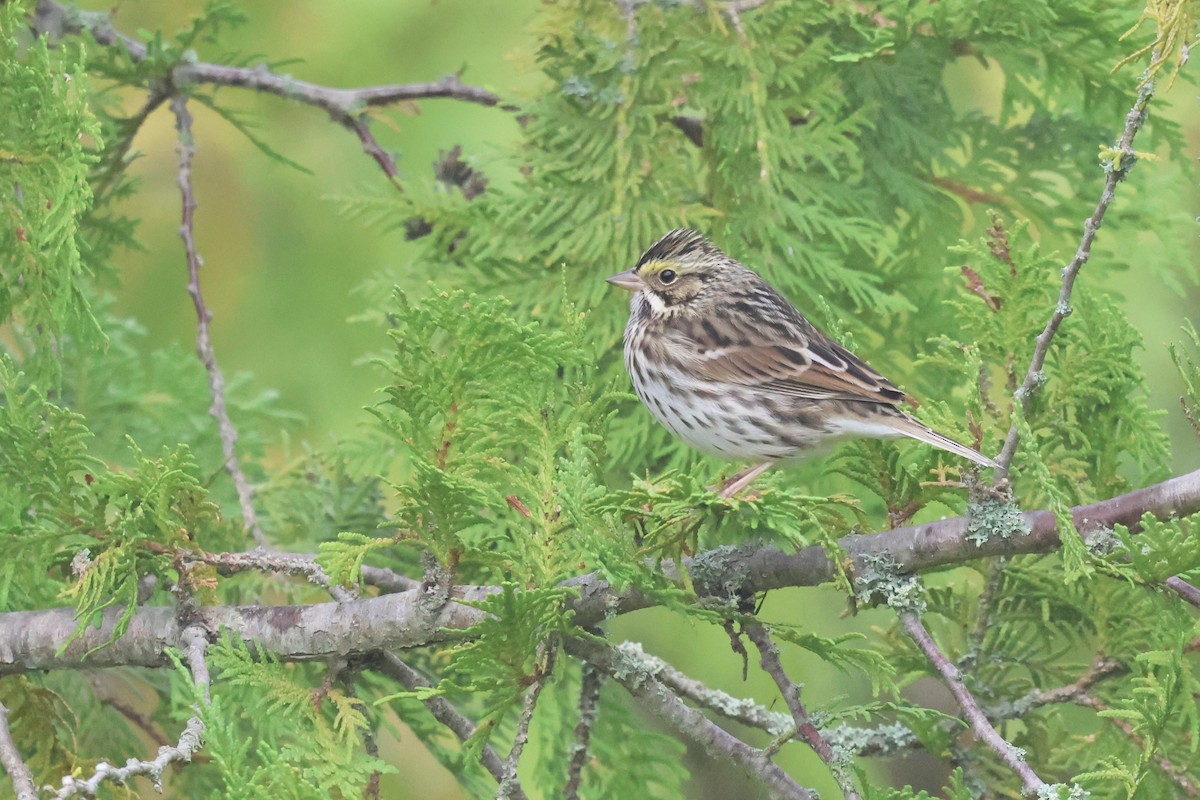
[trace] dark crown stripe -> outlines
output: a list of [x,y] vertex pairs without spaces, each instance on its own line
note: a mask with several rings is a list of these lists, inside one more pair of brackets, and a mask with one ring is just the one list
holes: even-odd
[[694,230],[688,229],[676,229],[668,233],[650,247],[641,257],[637,263],[635,269],[653,261],[666,260],[677,260],[686,255],[700,253],[711,255],[719,254],[719,250],[701,234]]

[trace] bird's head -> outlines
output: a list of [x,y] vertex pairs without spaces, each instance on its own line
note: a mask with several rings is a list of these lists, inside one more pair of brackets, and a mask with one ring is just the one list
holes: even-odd
[[730,270],[737,270],[739,265],[695,230],[677,229],[668,233],[650,247],[641,257],[633,268],[607,278],[609,283],[632,292],[640,293],[656,313],[674,313],[703,303],[706,298],[713,297]]

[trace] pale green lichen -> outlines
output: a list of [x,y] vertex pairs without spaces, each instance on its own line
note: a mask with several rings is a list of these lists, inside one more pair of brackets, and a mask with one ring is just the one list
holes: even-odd
[[1049,784],[1038,789],[1037,800],[1088,800],[1090,793],[1076,784],[1068,786],[1064,784]]
[[897,722],[883,724],[875,727],[863,728],[846,725],[838,725],[822,731],[822,735],[840,762],[868,752],[872,756],[889,756],[917,746],[918,740],[911,730],[903,724]]
[[698,553],[689,564],[688,571],[694,585],[712,595],[723,598],[736,598],[749,577],[744,566],[734,557],[738,551],[737,546],[727,545]]
[[979,546],[993,538],[997,537],[1007,540],[1030,533],[1030,525],[1018,507],[1010,501],[1000,499],[993,497],[984,497],[971,503],[968,509],[969,522],[966,538]]
[[926,606],[921,585],[915,576],[902,573],[898,565],[889,553],[860,555],[857,559],[857,569],[854,577],[855,599],[866,606],[882,601],[897,611],[911,610],[919,614],[925,611]]
[[1090,530],[1086,535],[1085,542],[1087,548],[1092,554],[1100,556],[1108,556],[1123,548],[1124,544],[1116,535],[1112,528],[1104,527]]

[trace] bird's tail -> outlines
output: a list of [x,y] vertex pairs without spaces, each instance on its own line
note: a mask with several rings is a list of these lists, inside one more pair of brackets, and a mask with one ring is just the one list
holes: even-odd
[[896,429],[902,434],[963,457],[983,466],[994,468],[999,468],[999,464],[979,452],[933,430],[916,420],[906,415],[903,423],[896,425]]

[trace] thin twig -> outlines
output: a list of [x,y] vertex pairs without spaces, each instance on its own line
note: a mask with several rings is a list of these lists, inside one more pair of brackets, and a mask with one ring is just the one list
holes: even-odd
[[761,666],[774,680],[791,714],[797,734],[829,768],[846,800],[861,800],[846,765],[835,753],[812,720],[801,699],[801,687],[790,679],[783,667],[779,652],[766,626],[756,620],[742,620],[742,628],[759,651]]
[[236,452],[237,432],[229,416],[225,396],[225,384],[222,372],[217,364],[209,328],[212,317],[202,294],[199,273],[203,262],[196,248],[193,232],[196,202],[191,183],[191,167],[195,149],[191,126],[192,120],[184,95],[175,95],[171,101],[171,107],[176,119],[179,161],[177,182],[181,193],[182,215],[179,233],[185,247],[189,280],[187,287],[195,308],[197,319],[196,350],[207,373],[212,402],[209,411],[216,420],[225,460],[224,467],[233,480],[243,517],[243,526],[251,535],[256,543],[265,547],[269,544],[259,525],[253,502],[253,491],[241,468]]
[[585,662],[582,667],[579,708],[579,721],[574,730],[574,737],[568,769],[568,778],[563,791],[564,800],[579,800],[579,791],[582,782],[583,768],[588,761],[589,745],[592,728],[598,716],[600,691],[602,687],[602,675],[596,668]]
[[622,685],[638,702],[642,709],[670,726],[678,734],[701,747],[712,757],[729,761],[745,770],[762,783],[770,797],[788,800],[818,800],[815,792],[802,786],[771,760],[769,754],[750,745],[716,725],[700,711],[689,706],[676,694],[650,673],[637,657],[637,653],[614,647],[596,639],[573,638],[564,645],[568,652],[583,659]]
[[1092,665],[1075,681],[1067,685],[1047,690],[1035,690],[1011,704],[1023,712],[1046,705],[1070,702],[1079,702],[1079,698],[1091,690],[1097,683],[1108,677],[1128,672],[1128,667],[1122,662],[1098,654]]
[[617,646],[620,651],[636,659],[642,667],[675,693],[731,720],[763,730],[777,737],[794,730],[790,716],[779,712],[772,711],[749,699],[735,697],[720,690],[711,688],[702,682],[688,676],[662,659],[644,652],[639,643],[626,641]]
[[1026,763],[1022,754],[999,735],[964,684],[957,668],[938,647],[916,613],[911,610],[898,611],[900,620],[904,628],[939,674],[955,698],[966,720],[977,738],[985,742],[1020,779],[1025,795],[1032,796],[1046,785]]
[[[68,775],[63,777],[61,787],[53,796],[55,800],[62,800],[79,795],[91,797],[96,795],[101,784],[108,780],[120,785],[139,775],[149,776],[157,790],[162,793],[162,774],[171,763],[188,763],[202,745],[205,726],[200,716],[201,709],[197,708],[196,713],[187,722],[176,745],[160,747],[155,759],[146,761],[130,758],[123,767],[118,768],[101,761],[87,780],[80,780]],[[184,631],[184,656],[192,675],[193,683],[200,690],[200,704],[206,707],[209,702],[210,677],[205,656],[209,644],[203,628],[192,627]]]
[[[373,771],[363,792],[365,800],[381,800],[381,771],[377,769]],[[373,758],[378,759],[380,752],[374,730],[364,729],[361,735],[366,753]],[[366,706],[360,703],[354,706],[365,716]]]
[[[274,73],[264,65],[252,67],[240,67],[196,61],[182,61],[160,79],[175,88],[199,84],[247,89],[288,99],[324,110],[338,123],[357,135],[365,153],[376,161],[389,179],[398,189],[396,164],[392,156],[376,140],[367,123],[366,109],[425,99],[445,98],[512,111],[519,110],[517,106],[502,102],[499,96],[483,88],[464,84],[456,73],[428,83],[392,84],[346,89],[323,86]],[[35,20],[37,30],[54,35],[78,35],[87,30],[100,45],[123,48],[134,63],[146,59],[148,48],[140,39],[117,32],[106,13],[86,11],[50,0],[39,0]]]
[[[183,61],[175,67],[170,77],[174,86],[199,83],[249,89],[290,99],[334,113],[353,113],[364,107],[376,107],[424,99],[448,98],[486,106],[499,106],[507,110],[518,110],[515,106],[503,105],[499,96],[483,88],[465,85],[456,73],[428,83],[391,84],[349,89],[328,87],[277,74],[265,66],[239,67],[196,61]],[[123,47],[135,63],[144,60],[149,50],[141,40],[118,31],[112,26],[108,13],[82,10],[53,0],[39,0],[37,12],[39,19],[47,20],[39,29],[48,33],[78,35],[87,30],[100,45]]]
[[15,794],[18,800],[37,800],[38,793],[28,766],[23,759],[12,737],[8,722],[8,709],[0,702],[0,763],[8,774]]
[[355,133],[359,139],[365,153],[375,160],[385,174],[388,179],[396,188],[400,188],[398,180],[398,168],[395,160],[391,153],[384,149],[372,132],[363,115],[356,116],[348,113],[331,113],[332,118]]
[[[1115,196],[1116,184],[1126,177],[1136,160],[1136,154],[1132,147],[1134,139],[1146,120],[1146,107],[1153,94],[1153,84],[1147,80],[1139,90],[1135,103],[1126,116],[1124,130],[1114,148],[1115,158],[1108,168],[1103,190],[1093,213],[1084,221],[1084,231],[1075,256],[1062,270],[1062,282],[1055,308],[1041,333],[1036,338],[1034,352],[1024,379],[1013,395],[1023,409],[1028,405],[1029,397],[1045,380],[1043,368],[1051,343],[1064,319],[1072,313],[1071,300],[1073,285],[1084,263],[1089,259],[1093,241],[1107,211]],[[1017,427],[1014,423],[996,460],[1000,467],[996,472],[997,482],[1004,478],[1015,454],[1019,440]]]
[[513,745],[504,764],[503,773],[495,796],[496,800],[512,800],[514,787],[518,786],[517,772],[521,755],[528,740],[528,730],[540,695],[552,673],[558,647],[557,639],[553,637],[540,645],[535,656],[536,672],[532,683],[526,692],[521,712],[518,719]]
[[[443,697],[433,696],[422,701],[437,721],[446,726],[460,741],[465,742],[475,734],[476,725]],[[392,678],[408,689],[429,688],[432,684],[428,679],[393,653],[383,652],[370,663],[370,667]],[[481,764],[498,782],[502,780],[504,765],[491,745],[485,745],[481,752]],[[510,791],[510,797],[514,800],[526,800],[520,785],[516,785]]]
[[275,551],[256,550],[248,552],[236,552],[214,553],[202,551],[185,551],[180,555],[188,561],[215,566],[221,575],[230,575],[252,570],[289,575],[303,575],[314,584],[327,589],[331,583],[330,578],[312,556]]
[[464,84],[456,73],[431,82],[381,85],[348,89],[328,87],[275,74],[264,66],[249,68],[207,63],[191,63],[178,66],[174,74],[177,84],[200,83],[249,89],[290,99],[323,109],[333,114],[354,114],[365,107],[379,107],[425,99],[453,99],[489,107],[498,106],[505,110],[517,110],[516,106],[502,104],[499,96],[482,88]]
[[[1073,683],[1050,690],[1035,690],[1013,703],[1005,704],[1002,715],[992,716],[998,718],[1021,717],[1030,710],[1046,705],[1061,703],[1073,703],[1097,712],[1107,711],[1108,707],[1092,696],[1091,690],[1104,679],[1129,672],[1129,667],[1122,662],[1098,655],[1090,668]],[[1161,770],[1190,797],[1200,796],[1200,788],[1164,756],[1156,755],[1155,760]],[[1108,716],[1108,720],[1126,736],[1137,750],[1145,752],[1145,741],[1133,728],[1128,721],[1118,716]],[[1200,649],[1200,637],[1196,637],[1184,646],[1184,652],[1195,652]]]
[[[332,590],[336,587],[313,555],[260,549],[247,552],[214,553],[202,551],[185,551],[181,555],[188,560],[215,566],[222,575],[229,575],[252,570],[290,575],[304,575],[313,585]],[[392,593],[420,589],[420,581],[382,567],[362,566],[361,571],[362,582],[376,587],[383,592]],[[341,595],[334,599],[347,599]]]

